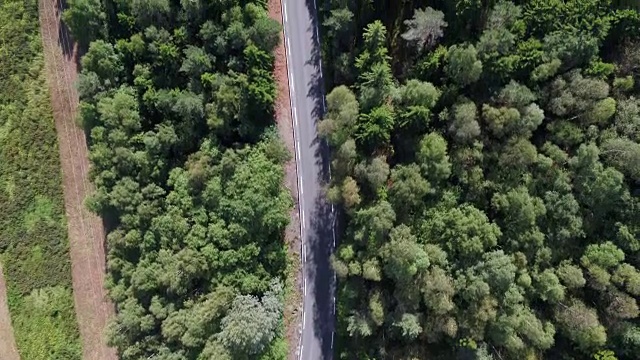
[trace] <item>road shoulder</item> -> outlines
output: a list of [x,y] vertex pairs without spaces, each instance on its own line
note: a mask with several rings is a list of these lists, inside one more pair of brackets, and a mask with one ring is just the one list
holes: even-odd
[[[289,292],[286,299],[284,314],[285,334],[289,347],[288,359],[293,360],[298,359],[302,325],[302,292],[301,245],[297,176],[296,171],[294,138],[287,65],[284,38],[284,32],[281,32],[281,41],[274,51],[275,61],[274,75],[277,85],[277,97],[275,105],[276,122],[280,137],[292,157],[285,165],[285,185],[290,192],[294,202],[294,206],[290,212],[291,220],[285,231],[285,240],[287,244],[291,268],[289,272]],[[282,7],[281,0],[269,0],[268,7],[270,17],[282,25]]]

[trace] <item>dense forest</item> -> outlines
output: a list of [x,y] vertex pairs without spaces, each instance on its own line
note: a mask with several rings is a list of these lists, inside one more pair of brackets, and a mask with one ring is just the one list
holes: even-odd
[[282,185],[284,161],[289,157],[272,126],[275,94],[272,51],[280,39],[280,25],[266,14],[266,1],[120,0],[73,0],[63,16],[75,37],[87,50],[81,61],[82,71],[78,84],[81,100],[80,121],[87,131],[90,147],[91,175],[98,191],[86,204],[105,218],[108,228],[107,286],[118,313],[109,335],[121,359],[155,359],[172,360],[203,359],[284,359],[287,350],[282,334],[282,304],[287,262],[283,233],[292,201]]
[[338,277],[338,356],[342,359],[629,359],[638,359],[640,352],[640,198],[640,17],[632,1],[591,0],[468,0],[434,1],[328,0],[318,9],[322,26],[322,48],[328,85],[327,112],[318,129],[332,148],[332,180],[326,194],[343,209],[346,225],[332,262]]

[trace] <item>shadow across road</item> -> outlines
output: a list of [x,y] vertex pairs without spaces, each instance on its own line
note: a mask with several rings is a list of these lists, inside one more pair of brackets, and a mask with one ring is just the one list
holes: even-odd
[[285,34],[287,39],[288,63],[292,93],[292,102],[296,124],[296,145],[299,151],[297,159],[299,170],[300,202],[303,221],[304,271],[304,307],[301,360],[333,359],[333,346],[335,323],[335,278],[330,263],[330,257],[333,251],[335,237],[334,228],[334,213],[331,204],[326,200],[325,191],[330,179],[330,157],[328,144],[318,136],[317,127],[325,112],[325,90],[323,77],[317,13],[314,0],[283,0],[285,8]]

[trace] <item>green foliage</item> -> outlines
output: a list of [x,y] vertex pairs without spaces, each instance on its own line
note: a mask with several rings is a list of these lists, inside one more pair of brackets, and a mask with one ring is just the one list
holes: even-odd
[[475,82],[479,79],[482,72],[482,62],[477,59],[477,51],[473,45],[461,46],[454,45],[447,51],[447,63],[445,66],[445,71],[449,78],[456,84],[460,86],[465,86]]
[[595,310],[586,306],[583,302],[573,299],[568,306],[560,306],[556,311],[555,316],[559,326],[564,335],[568,337],[578,348],[588,353],[603,346],[607,342],[606,330],[599,322],[597,314]]
[[73,305],[73,299],[70,288],[64,288],[59,286],[36,289],[30,294],[12,304],[15,309],[12,313],[12,323],[13,327],[21,330],[16,332],[16,341],[20,349],[20,354],[26,358],[33,359],[81,359],[82,351],[78,338],[77,326],[74,322],[62,321],[62,319],[75,319],[75,313]]
[[394,126],[394,114],[392,108],[384,105],[373,109],[369,113],[361,115],[358,121],[355,137],[363,147],[370,149],[386,145],[391,140],[391,132]]
[[9,309],[18,349],[23,358],[39,360],[52,359],[81,359],[81,350],[71,290],[71,266],[69,257],[66,222],[64,212],[59,155],[49,93],[46,81],[36,3],[10,0],[0,3],[0,103],[0,204],[3,209],[0,219],[0,247],[3,269],[7,284]]
[[229,349],[230,352],[239,358],[261,353],[273,339],[275,337],[278,324],[281,318],[281,301],[277,298],[280,296],[281,286],[276,284],[264,296],[260,301],[254,297],[245,295],[236,296],[227,314],[221,321],[221,331],[218,335],[220,342]]
[[[338,342],[341,359],[421,358],[430,359],[566,359],[611,358],[635,360],[638,352],[638,296],[640,289],[638,180],[640,176],[640,104],[635,83],[640,72],[640,41],[634,28],[640,16],[627,2],[603,0],[566,0],[393,2],[375,1],[333,1],[321,6],[320,14],[331,14],[324,63],[328,72],[341,73],[328,80],[345,105],[330,107],[319,129],[332,148],[330,196],[343,194],[346,183],[353,200],[345,207],[345,230],[333,264],[341,280],[338,286]],[[345,15],[338,28],[334,14]]]
[[436,10],[430,7],[423,9],[416,9],[414,13],[413,18],[404,22],[408,29],[405,33],[402,34],[402,38],[407,41],[415,44],[419,51],[422,51],[433,47],[442,36],[447,25],[446,21],[444,21],[444,13]]
[[[101,39],[89,32],[92,41],[82,61],[80,84],[82,122],[90,138],[91,178],[98,190],[87,204],[108,222],[107,288],[118,310],[108,338],[122,360],[156,357],[170,359],[281,359],[287,350],[282,335],[283,290],[276,284],[287,276],[287,258],[283,235],[292,202],[283,185],[283,163],[290,158],[273,129],[276,86],[273,75],[273,51],[280,40],[280,25],[268,16],[265,1],[221,2],[151,0],[117,1],[105,3],[109,19],[99,24],[107,29]],[[345,144],[353,134],[359,109],[355,96],[337,93],[327,101],[334,118],[326,127],[350,126],[350,131],[335,137],[335,146]],[[72,19],[83,10],[83,2],[73,2],[65,17]],[[352,201],[358,193],[349,181],[340,195]]]
[[345,143],[349,137],[353,136],[359,111],[358,104],[356,97],[351,90],[344,86],[333,88],[333,90],[326,96],[327,112],[323,121],[319,124],[318,129],[319,133],[327,138],[332,146],[338,147]]
[[450,125],[448,130],[454,135],[454,139],[458,140],[461,142],[469,142],[480,135],[481,130],[477,120],[477,108],[476,104],[466,99],[463,99],[454,105],[452,113]]
[[74,37],[81,45],[86,46],[94,39],[101,38],[106,35],[106,30],[105,26],[106,14],[104,11],[102,2],[98,0],[73,0],[68,2],[69,9],[63,12],[63,20],[69,27]]
[[617,360],[617,357],[616,357],[614,352],[610,350],[600,350],[596,354],[595,353],[593,358],[596,360]]

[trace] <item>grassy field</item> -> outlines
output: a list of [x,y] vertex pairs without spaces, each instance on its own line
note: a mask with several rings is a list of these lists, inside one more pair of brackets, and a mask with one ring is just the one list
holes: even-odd
[[64,211],[58,148],[49,95],[44,74],[42,48],[39,32],[36,1],[4,0],[0,2],[0,209],[0,251],[7,281],[9,304],[16,340],[22,359],[81,359],[81,349],[78,328],[74,314],[69,253]]

